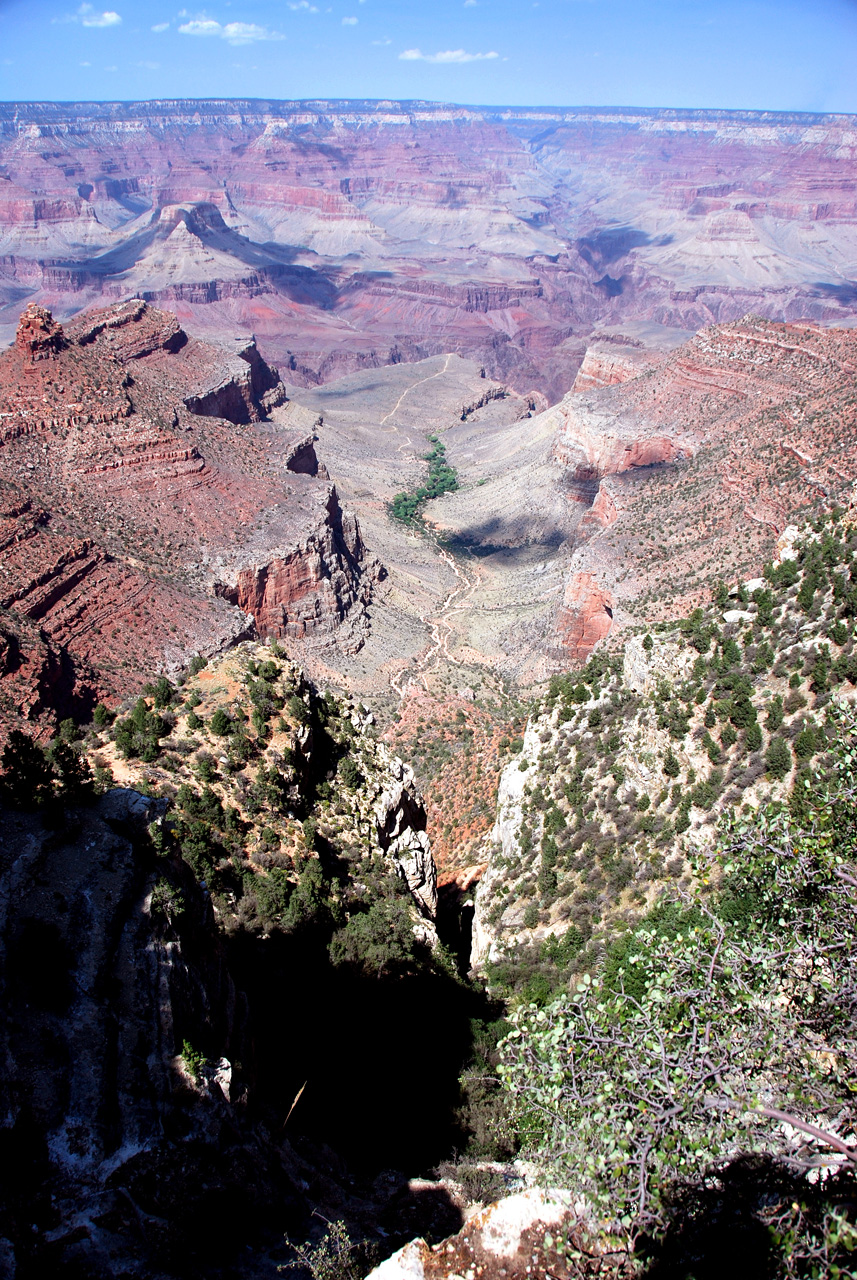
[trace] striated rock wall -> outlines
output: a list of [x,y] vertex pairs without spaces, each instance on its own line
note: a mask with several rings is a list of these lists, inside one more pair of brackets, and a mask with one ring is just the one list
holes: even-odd
[[816,505],[847,501],[857,474],[856,421],[853,397],[857,339],[853,330],[779,324],[748,315],[740,321],[704,329],[636,378],[593,390],[572,392],[542,419],[554,429],[553,459],[563,469],[568,498],[589,508],[578,524],[569,590],[556,618],[555,631],[583,636],[591,609],[574,582],[595,582],[609,600],[616,626],[632,620],[673,616],[677,607],[704,603],[713,582],[726,573],[750,577],[773,551],[775,537],[797,514]]
[[[255,615],[261,631],[297,640],[317,634],[329,639],[342,621],[349,619],[348,645],[360,644],[375,565],[364,574],[364,548],[355,519],[341,509],[300,414],[291,427],[269,424],[266,414],[285,394],[276,372],[263,361],[252,341],[243,340],[230,350],[188,337],[175,318],[134,299],[59,325],[47,311],[32,305],[22,317],[18,343],[0,356],[0,605],[43,629],[47,643],[68,654],[66,699],[116,698],[135,679],[184,666],[194,652],[209,655],[253,632]],[[45,700],[26,695],[26,715],[44,715]],[[230,570],[232,590],[217,590],[219,565]]]
[[[694,330],[753,311],[776,319],[832,321],[855,314],[854,286],[836,267],[853,259],[855,142],[851,117],[750,112],[481,108],[406,102],[172,101],[123,104],[4,104],[0,136],[0,290],[65,310],[136,294],[155,304],[177,307],[208,333],[231,336],[236,325],[257,333],[263,348],[307,385],[365,367],[452,351],[480,360],[491,376],[557,401],[572,385],[592,330],[630,321]],[[619,376],[619,361],[600,374],[590,359],[583,379]],[[11,339],[15,316],[0,314]]]
[[364,567],[365,551],[356,518],[342,511],[334,484],[316,494],[316,519],[307,533],[288,550],[265,545],[262,562],[246,564],[246,552],[239,553],[225,579],[214,582],[215,593],[253,617],[259,635],[301,640],[334,632],[355,606],[369,604],[373,579],[384,572],[376,562]]
[[573,666],[586,661],[592,651],[610,632],[613,622],[613,599],[611,594],[599,585],[593,574],[585,572],[573,572],[567,583],[562,605],[557,615],[555,625],[555,636],[567,664]]

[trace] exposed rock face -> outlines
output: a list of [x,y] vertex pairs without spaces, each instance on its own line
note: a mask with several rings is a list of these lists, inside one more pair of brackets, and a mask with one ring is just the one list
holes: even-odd
[[577,583],[598,584],[619,625],[637,613],[649,618],[706,600],[709,584],[719,577],[751,577],[774,552],[774,540],[792,516],[816,501],[846,500],[857,474],[857,423],[853,401],[857,338],[853,331],[777,324],[747,315],[741,321],[704,330],[635,378],[589,391],[574,391],[542,418],[554,429],[553,457],[565,471],[570,497],[589,508],[576,529],[589,540],[574,549],[572,571],[557,628],[576,639],[587,630],[591,604]]
[[[423,103],[213,101],[125,104],[6,104],[0,110],[0,296],[62,306],[62,314],[133,293],[178,310],[200,330],[231,336],[236,324],[253,331],[294,382],[328,381],[357,370],[454,351],[476,358],[492,376],[524,391],[535,387],[555,402],[570,387],[594,327],[647,322],[684,330],[735,319],[749,310],[774,318],[831,321],[855,313],[854,283],[841,277],[839,264],[853,260],[855,142],[851,117],[718,111],[483,109]],[[582,385],[621,377],[620,361],[588,357]]]
[[373,1270],[366,1280],[457,1280],[464,1275],[478,1275],[490,1280],[507,1277],[511,1280],[527,1280],[534,1275],[569,1276],[573,1274],[567,1262],[556,1250],[551,1232],[562,1226],[572,1230],[575,1224],[573,1195],[557,1188],[547,1192],[533,1188],[507,1197],[473,1214],[458,1234],[431,1247],[422,1240],[413,1240]]
[[[356,518],[341,511],[335,486],[329,485],[322,518],[304,541],[284,553],[273,547],[264,549],[264,563],[239,568],[234,587],[217,583],[217,593],[253,617],[260,634],[303,640],[308,634],[334,631],[356,602],[368,603],[371,593],[371,578],[359,569],[365,554]],[[297,455],[300,461],[308,460],[305,450]]]
[[277,373],[262,360],[254,341],[242,341],[221,382],[206,392],[185,397],[184,403],[189,412],[203,416],[224,419],[237,424],[259,421],[268,416],[270,410],[286,400],[285,391]]
[[29,305],[21,318],[16,333],[16,345],[21,352],[32,360],[48,358],[62,349],[65,343],[62,327],[45,308],[33,303]]
[[422,798],[417,791],[412,770],[394,756],[390,761],[391,779],[375,804],[374,809],[379,842],[387,857],[396,863],[408,886],[428,917],[434,918],[437,910],[437,870],[431,854],[429,839],[426,830],[426,814]]
[[588,346],[575,378],[572,390],[580,392],[618,384],[638,376],[652,362],[650,354],[632,347],[596,342]]
[[[522,747],[519,758],[504,768],[498,788],[495,824],[485,848],[490,856],[476,892],[472,936],[471,965],[476,971],[489,962],[500,958],[501,934],[491,913],[498,891],[502,892],[507,880],[505,865],[517,865],[522,858],[521,831],[524,815],[524,794],[526,785],[537,769],[541,751],[537,725],[529,720],[523,736]],[[506,928],[522,930],[525,902],[509,906],[503,913]]]
[[599,642],[609,634],[613,620],[613,600],[610,594],[598,585],[593,575],[584,571],[572,574],[567,585],[562,606],[557,616],[556,629],[558,639],[575,663],[586,659]]
[[[0,545],[3,549],[0,606],[42,629],[47,643],[71,656],[49,701],[81,702],[128,692],[129,677],[182,666],[193,652],[209,655],[251,633],[329,637],[346,617],[352,620],[351,646],[358,645],[373,574],[363,574],[364,549],[355,519],[343,511],[319,463],[305,422],[273,427],[267,415],[286,395],[278,377],[247,339],[228,350],[189,338],[174,317],[136,299],[76,319],[63,330],[42,308],[30,307],[21,322],[17,343],[0,356]],[[28,696],[19,704],[23,713],[38,718],[46,701]],[[217,591],[227,563],[235,590]]]
[[[57,832],[32,815],[4,813],[0,843],[0,965],[7,1014],[2,1034],[5,1172],[3,1232],[11,1238],[6,1247],[22,1269],[71,1261],[89,1276],[106,1276],[137,1265],[141,1231],[162,1266],[199,1246],[185,1237],[177,1207],[184,1193],[184,1212],[209,1217],[208,1231],[222,1231],[202,1203],[200,1187],[269,1205],[277,1175],[264,1145],[241,1133],[241,1101],[247,1085],[232,1074],[232,1061],[252,1062],[245,1011],[225,966],[208,899],[183,863],[157,866],[145,830],[166,806],[132,791],[114,790]],[[209,1060],[195,1078],[180,1055],[186,1041]],[[289,1180],[279,1171],[279,1196],[290,1195]],[[234,1168],[217,1153],[228,1146],[234,1151]]]

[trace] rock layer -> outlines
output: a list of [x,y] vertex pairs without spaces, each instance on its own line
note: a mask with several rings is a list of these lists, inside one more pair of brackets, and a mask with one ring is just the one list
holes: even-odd
[[[833,321],[856,312],[857,292],[840,265],[855,259],[854,120],[847,116],[705,111],[477,108],[422,103],[219,101],[113,104],[6,104],[0,108],[0,297],[11,301],[0,318],[11,331],[22,296],[69,313],[93,302],[138,294],[221,336],[247,325],[296,383],[326,381],[363,368],[455,351],[479,360],[493,377],[558,398],[570,387],[592,333],[632,320],[686,330],[737,318],[750,309],[773,318]],[[620,376],[620,361],[593,373],[591,355],[582,381]]]
[[363,572],[364,547],[355,519],[340,508],[336,492],[317,462],[312,434],[297,418],[294,427],[271,425],[267,412],[286,396],[277,376],[247,339],[226,349],[189,338],[176,319],[138,299],[80,317],[63,328],[42,308],[31,305],[22,317],[16,344],[0,356],[0,607],[39,629],[48,648],[70,655],[51,694],[22,694],[18,713],[38,718],[48,702],[71,704],[124,695],[141,676],[182,666],[193,652],[209,655],[251,633],[330,638],[343,620],[351,619],[350,647],[360,644],[366,603],[380,567]]

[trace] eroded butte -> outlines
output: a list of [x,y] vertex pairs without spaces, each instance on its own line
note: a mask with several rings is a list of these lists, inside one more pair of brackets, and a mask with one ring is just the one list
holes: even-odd
[[455,352],[483,363],[490,375],[524,392],[535,387],[557,402],[571,385],[591,336],[631,322],[686,332],[753,312],[774,319],[842,324],[857,315],[857,205],[853,175],[857,145],[853,117],[788,113],[657,110],[474,108],[422,102],[292,102],[256,100],[93,104],[13,103],[0,106],[0,333],[10,340],[23,302],[40,301],[63,319],[82,308],[136,295],[173,310],[192,331],[219,336],[249,330],[294,383],[313,384],[365,367]]

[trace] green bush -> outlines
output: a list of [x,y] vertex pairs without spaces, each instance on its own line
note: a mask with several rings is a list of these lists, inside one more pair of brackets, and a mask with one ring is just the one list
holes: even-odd
[[771,701],[769,705],[768,711],[765,723],[769,731],[774,732],[780,728],[783,722],[784,716],[783,700],[780,695],[776,695]]
[[232,728],[232,722],[230,718],[223,708],[218,707],[210,718],[209,725],[210,732],[217,736],[224,737],[228,735]]
[[348,965],[361,969],[365,973],[377,977],[407,969],[415,962],[421,949],[414,935],[413,925],[407,905],[401,900],[387,899],[373,902],[369,907],[352,915],[345,926],[334,934],[329,945],[330,959],[335,966]]
[[792,764],[792,756],[787,742],[780,736],[774,736],[770,742],[765,757],[765,762],[768,773],[775,779],[782,779],[790,771]]
[[[540,1007],[521,1007],[512,1016],[513,1029],[501,1046],[501,1072],[524,1157],[535,1162],[556,1185],[570,1185],[591,1205],[603,1239],[631,1260],[641,1234],[655,1241],[670,1229],[672,1208],[683,1191],[702,1190],[738,1155],[788,1164],[794,1152],[782,1118],[800,1132],[817,1134],[804,1142],[823,1158],[839,1141],[829,1130],[853,1125],[857,1116],[848,1048],[855,1009],[849,976],[857,959],[857,915],[847,907],[839,869],[857,845],[856,779],[844,755],[838,791],[815,797],[807,827],[798,829],[784,812],[764,811],[725,834],[715,865],[723,890],[711,897],[705,885],[713,870],[706,860],[697,867],[700,901],[688,910],[678,901],[664,903],[669,922],[650,916],[611,948],[600,979],[585,974],[572,993]],[[818,1240],[809,1238],[792,1193],[781,1209],[791,1228],[779,1234],[784,1258],[807,1264],[782,1275],[847,1275],[857,1230],[835,1198],[821,1236],[828,1261],[809,1269]],[[751,908],[737,913],[732,886],[737,882]],[[835,952],[839,960],[835,974],[816,957]]]
[[350,790],[355,790],[360,784],[362,780],[362,774],[357,764],[351,756],[346,756],[340,763],[338,769],[338,775],[345,787]]
[[819,744],[814,726],[809,722],[795,738],[793,747],[795,755],[799,760],[808,760],[817,752]]
[[5,801],[15,807],[34,807],[42,805],[52,797],[54,777],[52,767],[42,748],[26,734],[17,729],[12,729],[0,759],[0,790]]

